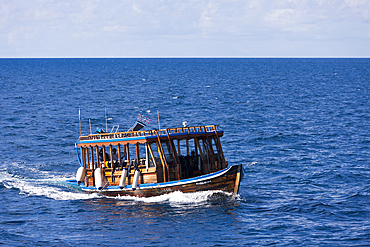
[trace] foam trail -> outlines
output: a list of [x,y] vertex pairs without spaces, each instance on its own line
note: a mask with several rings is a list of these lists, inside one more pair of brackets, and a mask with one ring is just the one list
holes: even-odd
[[189,193],[184,193],[180,191],[176,191],[171,193],[153,197],[149,197],[145,198],[141,197],[125,196],[118,197],[119,199],[124,200],[130,200],[148,203],[160,203],[167,202],[174,206],[178,205],[180,206],[186,204],[192,204],[196,205],[203,204],[209,201],[213,195],[218,195],[230,197],[233,193],[228,193],[221,191],[204,191]]
[[[26,178],[19,174],[15,174],[11,172],[8,172],[8,169],[0,169],[0,182],[8,189],[16,189],[20,190],[20,194],[26,195],[30,195],[43,196],[56,200],[80,200],[94,198],[100,196],[96,194],[86,194],[67,185],[65,181],[68,179],[66,176],[56,175],[51,174],[45,171],[37,171],[36,168],[29,168],[38,174],[42,174],[45,178],[38,179]],[[13,164],[12,168],[18,168],[22,165],[17,164]],[[23,170],[21,169],[15,169],[18,170]]]
[[20,190],[20,194],[28,195],[45,196],[52,199],[59,200],[75,200],[88,199],[98,197],[98,195],[94,194],[87,194],[79,192],[65,191],[63,189],[46,184],[40,184],[36,181],[29,181],[31,180],[26,181],[18,179],[14,179],[12,180],[8,180],[2,181],[5,187],[9,189],[15,188]]
[[1,183],[6,180],[12,179],[12,176],[5,171],[1,171],[0,174],[0,183]]

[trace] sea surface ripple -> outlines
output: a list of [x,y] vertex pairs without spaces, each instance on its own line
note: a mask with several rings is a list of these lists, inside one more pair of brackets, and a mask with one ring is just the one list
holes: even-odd
[[[244,245],[259,246],[370,246],[370,106],[370,59],[142,59],[0,59],[0,122],[1,126],[0,193],[0,246],[115,246],[122,245],[153,246],[240,246]],[[73,178],[78,167],[74,146],[79,134],[79,106],[81,110],[82,134],[90,134],[89,118],[93,127],[105,127],[105,108],[109,118],[108,129],[117,124],[120,130],[127,130],[134,122],[139,113],[152,119],[149,128],[158,128],[157,110],[162,128],[181,126],[185,120],[189,126],[218,124],[224,130],[223,149],[229,164],[242,164],[246,173],[242,182],[239,196],[235,199],[219,191],[185,194],[178,192],[163,196],[144,199],[128,197],[114,198],[85,194],[66,184],[65,180]]]

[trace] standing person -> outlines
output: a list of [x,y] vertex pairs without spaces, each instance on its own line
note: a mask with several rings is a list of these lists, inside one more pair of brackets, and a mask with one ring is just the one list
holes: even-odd
[[115,170],[116,166],[117,168],[119,164],[118,163],[118,154],[116,149],[114,147],[112,151],[113,164],[112,166],[114,169]]

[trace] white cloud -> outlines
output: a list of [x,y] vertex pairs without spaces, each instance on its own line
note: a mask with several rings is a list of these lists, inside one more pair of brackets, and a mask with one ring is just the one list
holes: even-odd
[[265,18],[266,21],[269,22],[275,23],[284,24],[288,23],[292,21],[292,16],[293,16],[295,11],[292,9],[276,9],[267,14]]
[[137,12],[137,13],[142,14],[144,13],[140,6],[136,3],[135,2],[132,6],[132,9]]
[[[369,43],[370,1],[366,0],[255,0],[192,0],[176,1],[172,0],[152,1],[135,0],[115,1],[100,1],[96,0],[86,1],[60,0],[40,1],[34,0],[24,1],[2,0],[0,4],[0,57],[15,56],[124,56],[268,56],[266,46],[273,46],[274,50],[269,52],[271,56],[283,56],[290,53],[285,46],[290,47],[296,56],[307,56],[306,49],[299,50],[303,41],[312,51],[313,56],[322,54],[322,50],[314,51],[319,42],[331,42],[335,40],[342,49],[331,50],[329,45],[326,55],[331,56],[352,54],[356,56],[362,55],[359,47],[350,47],[348,40],[352,40],[353,45]],[[361,49],[366,56],[370,56],[370,49],[368,46]]]

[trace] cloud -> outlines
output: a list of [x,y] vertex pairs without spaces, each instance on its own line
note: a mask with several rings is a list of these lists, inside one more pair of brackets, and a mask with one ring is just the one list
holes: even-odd
[[137,13],[142,14],[144,13],[140,6],[136,3],[135,2],[132,6],[132,9],[137,12]]
[[[342,42],[342,50],[349,54],[359,55],[360,48],[349,47],[348,40],[352,40],[354,44],[364,44],[369,41],[370,1],[366,0],[243,0],[192,0],[176,1],[172,0],[152,1],[135,0],[117,1],[98,1],[46,0],[40,1],[34,0],[24,1],[2,0],[0,4],[0,57],[13,56],[65,56],[235,56],[265,56],[267,49],[263,46],[274,46],[276,50],[270,56],[283,55],[287,46],[292,48],[297,56],[306,56],[305,48],[299,51],[302,42],[312,48],[313,54],[319,55],[322,51],[314,52],[319,40],[323,42]],[[370,57],[370,48],[362,46],[362,51]],[[327,55],[338,54],[338,49],[331,51],[329,46]],[[280,42],[281,47],[276,46]]]

